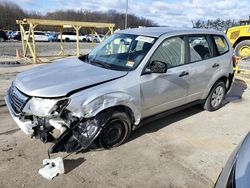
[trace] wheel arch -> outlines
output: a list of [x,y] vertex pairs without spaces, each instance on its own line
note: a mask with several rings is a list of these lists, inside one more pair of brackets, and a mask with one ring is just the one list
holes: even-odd
[[237,45],[241,42],[246,40],[250,40],[250,36],[243,36],[245,37],[240,37],[234,42],[233,47],[235,49]]
[[225,83],[226,91],[228,91],[231,86],[230,84],[229,86],[230,82],[230,78],[229,80],[230,74],[227,76],[224,75],[216,79],[215,80],[210,86],[209,89],[206,90],[206,92],[204,92],[202,99],[206,99],[210,93],[214,86],[218,81],[221,81]]
[[110,114],[114,112],[114,111],[125,112],[129,117],[132,125],[134,124],[135,120],[135,115],[132,109],[129,107],[125,105],[115,105],[117,106],[112,106],[104,109],[98,112],[97,115],[101,113],[108,113]]
[[88,118],[95,117],[96,115],[104,110],[109,109],[116,109],[127,112],[130,116],[134,124],[137,125],[140,123],[141,117],[141,110],[138,98],[132,96],[127,93],[121,92],[112,92],[96,97],[90,98],[81,104],[80,107],[79,111],[72,110],[79,114],[81,117]]

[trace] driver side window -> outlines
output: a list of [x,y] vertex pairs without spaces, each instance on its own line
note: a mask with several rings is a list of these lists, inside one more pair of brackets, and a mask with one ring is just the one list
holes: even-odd
[[185,62],[185,44],[184,37],[172,37],[174,38],[167,39],[158,47],[151,58],[150,62],[155,61],[159,61],[163,62],[167,64],[168,68],[175,67],[181,65],[183,65]]

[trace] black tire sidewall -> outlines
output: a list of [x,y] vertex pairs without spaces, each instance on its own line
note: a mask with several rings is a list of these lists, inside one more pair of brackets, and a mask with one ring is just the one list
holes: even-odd
[[[225,89],[226,91],[225,87],[225,83],[222,81],[217,81],[214,85],[209,94],[204,105],[204,108],[209,111],[215,111],[219,109],[220,108],[221,108],[225,95],[226,92]],[[213,107],[212,103],[211,105],[212,99],[212,94],[213,94],[215,90],[218,86],[222,86],[223,90],[224,90],[223,97],[223,98],[219,105],[215,107]]]
[[[122,112],[120,112],[114,111],[112,115],[109,120],[106,124],[98,137],[98,142],[99,146],[104,148],[106,149],[110,149],[114,147],[116,147],[120,145],[125,142],[126,139],[130,136],[131,130],[131,121],[129,117],[126,113]],[[110,125],[108,124],[114,120],[116,120],[118,119],[123,122],[124,127],[125,131],[125,133],[122,139],[117,143],[111,146],[108,146],[102,139],[102,135],[104,128]]]

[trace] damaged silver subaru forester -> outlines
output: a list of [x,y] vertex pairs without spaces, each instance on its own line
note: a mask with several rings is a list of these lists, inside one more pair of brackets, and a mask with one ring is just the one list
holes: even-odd
[[[147,120],[157,114],[164,115],[194,104],[201,103],[206,110],[213,111],[220,108],[226,92],[230,90],[234,77],[234,69],[233,52],[223,32],[195,29],[180,29],[165,27],[157,27],[155,28],[142,28],[123,30],[112,35],[88,54],[77,58],[66,58],[47,65],[40,66],[31,70],[18,74],[8,91],[5,100],[11,114],[18,125],[25,133],[40,139],[44,142],[55,142],[50,149],[50,153],[61,152],[72,152],[87,148],[94,142],[105,148],[110,148],[122,144],[129,136],[132,130],[142,124],[143,120]],[[60,136],[55,136],[58,131]]]

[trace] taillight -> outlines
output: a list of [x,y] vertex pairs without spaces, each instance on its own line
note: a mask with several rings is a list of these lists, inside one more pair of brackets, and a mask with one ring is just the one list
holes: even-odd
[[237,61],[238,60],[236,55],[233,55],[232,58],[233,63],[233,67],[236,67]]

